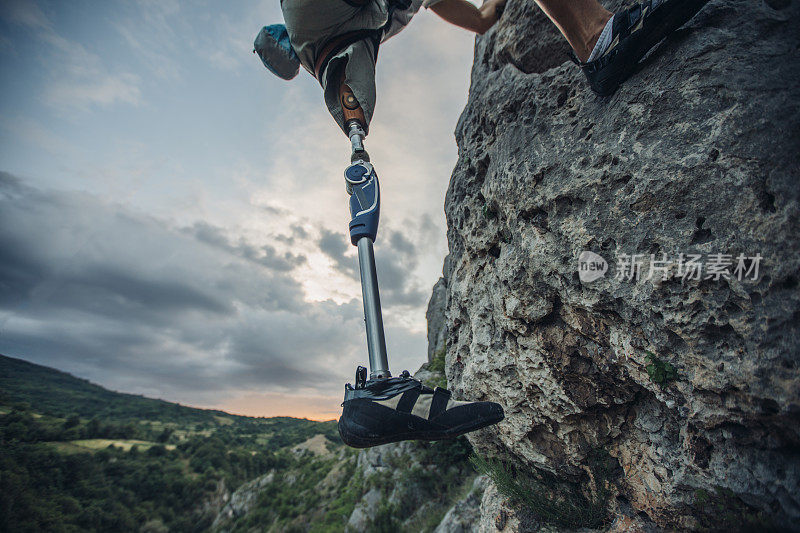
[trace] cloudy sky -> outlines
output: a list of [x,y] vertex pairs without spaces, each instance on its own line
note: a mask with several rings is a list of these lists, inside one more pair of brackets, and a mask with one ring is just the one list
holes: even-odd
[[[262,25],[282,21],[277,0],[231,2],[151,0],[70,1],[3,0],[0,4],[0,252],[0,353],[64,370],[116,390],[250,415],[289,415],[328,419],[338,417],[343,385],[367,358],[355,252],[346,238],[348,215],[342,172],[349,159],[349,142],[329,117],[316,81],[304,72],[290,83],[271,76],[251,52],[253,38]],[[405,31],[382,46],[378,76],[378,104],[367,146],[383,182],[382,224],[376,249],[392,371],[415,370],[426,358],[424,309],[446,252],[443,198],[457,154],[452,132],[467,95],[473,36],[422,11]]]

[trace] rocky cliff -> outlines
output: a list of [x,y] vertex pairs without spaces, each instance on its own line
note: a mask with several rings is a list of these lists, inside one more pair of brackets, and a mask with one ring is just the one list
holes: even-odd
[[[498,401],[506,408],[506,421],[469,438],[479,454],[503,462],[513,477],[523,474],[549,486],[607,502],[609,523],[620,529],[735,529],[777,526],[796,528],[800,514],[800,338],[798,152],[800,137],[800,70],[798,66],[800,2],[789,0],[713,0],[687,25],[665,41],[613,97],[599,99],[589,91],[579,70],[564,60],[565,44],[531,1],[510,0],[500,24],[477,40],[469,101],[456,129],[459,157],[446,198],[450,255],[446,263],[446,372],[449,385],[460,398]],[[521,531],[543,518],[508,502],[486,502],[494,487],[484,494],[483,528]],[[604,457],[602,473],[592,466],[595,457]]]

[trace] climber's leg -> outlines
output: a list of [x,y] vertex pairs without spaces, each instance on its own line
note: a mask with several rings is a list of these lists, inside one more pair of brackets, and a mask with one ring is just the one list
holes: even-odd
[[573,59],[576,64],[580,65],[593,91],[602,96],[611,95],[625,79],[631,75],[643,57],[658,43],[689,20],[706,4],[709,0],[647,0],[612,15],[594,0],[535,0],[560,29],[574,50]]
[[480,8],[466,0],[426,0],[423,4],[447,22],[482,35],[497,22],[502,12],[507,0],[486,0]]
[[375,42],[369,38],[365,38],[352,44],[330,60],[324,71],[320,73],[320,81],[323,86],[326,106],[333,117],[344,133],[348,134],[346,115],[346,110],[342,105],[340,97],[340,89],[342,83],[346,84],[358,104],[363,117],[363,129],[368,133],[376,102],[375,70],[376,66],[376,55]]
[[375,63],[377,51],[374,38],[368,37],[339,49],[336,40],[351,34],[372,28],[379,29],[385,24],[386,13],[384,3],[371,1],[365,6],[358,6],[355,1],[307,0],[281,0],[281,6],[285,22],[293,47],[305,69],[318,79],[323,89],[326,105],[334,119],[345,132],[344,116],[338,100],[339,76],[343,71],[348,84],[363,108],[366,123],[363,129],[368,130],[375,104]]
[[536,0],[538,5],[559,29],[575,52],[580,61],[585,62],[589,57],[594,46],[606,25],[613,15],[595,0]]

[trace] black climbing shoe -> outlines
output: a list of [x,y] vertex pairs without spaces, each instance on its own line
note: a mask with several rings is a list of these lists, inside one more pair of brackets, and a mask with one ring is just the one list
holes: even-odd
[[621,83],[632,74],[640,60],[657,44],[669,34],[688,22],[709,0],[649,0],[615,14],[612,26],[612,43],[598,59],[585,63],[580,63],[572,52],[570,58],[582,68],[593,91],[601,96],[608,96],[614,93]]
[[449,439],[497,423],[504,418],[503,408],[495,402],[458,402],[450,399],[450,392],[443,388],[430,389],[404,371],[400,377],[384,379],[366,380],[366,372],[360,366],[356,374],[356,387],[346,384],[343,414],[338,423],[339,432],[346,445],[357,448],[365,448],[388,443],[409,440],[436,440]]

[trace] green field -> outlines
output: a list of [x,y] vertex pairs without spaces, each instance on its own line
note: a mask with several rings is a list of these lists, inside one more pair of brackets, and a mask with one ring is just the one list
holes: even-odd
[[[153,446],[161,445],[156,442],[137,440],[122,440],[100,439],[84,439],[71,441],[70,440],[69,444],[79,447],[91,450],[95,450],[112,447],[120,449],[124,451],[129,451],[134,446],[138,447],[141,451],[145,451]],[[168,452],[176,449],[176,444],[167,444],[163,446]]]

